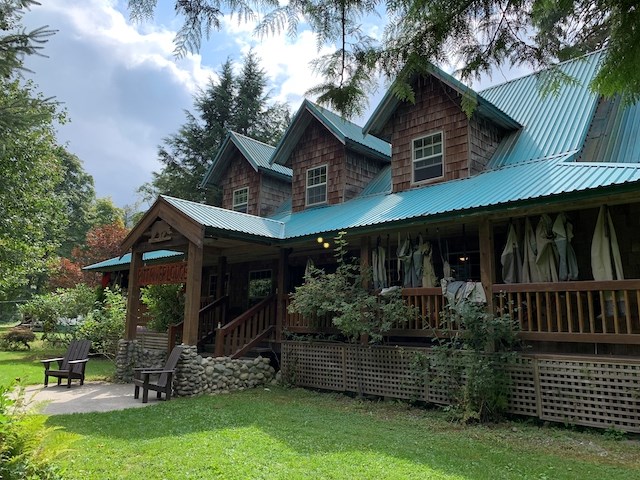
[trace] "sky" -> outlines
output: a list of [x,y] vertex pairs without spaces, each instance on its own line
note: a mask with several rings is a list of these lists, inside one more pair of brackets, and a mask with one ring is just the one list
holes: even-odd
[[[162,139],[177,131],[185,120],[184,110],[192,110],[193,95],[213,77],[226,59],[231,58],[240,67],[242,55],[254,48],[267,75],[271,97],[277,101],[288,102],[294,113],[303,100],[305,92],[320,81],[308,64],[319,54],[329,51],[329,46],[318,51],[315,39],[309,30],[302,30],[295,39],[280,34],[261,39],[253,36],[253,24],[240,24],[234,19],[223,17],[221,28],[204,43],[199,53],[176,59],[173,54],[175,33],[181,25],[181,19],[174,17],[173,0],[160,0],[153,20],[141,23],[130,22],[126,1],[104,0],[44,0],[25,13],[23,24],[29,29],[46,25],[58,31],[44,47],[45,57],[27,57],[25,64],[32,72],[31,76],[45,96],[54,97],[66,110],[69,122],[58,127],[58,140],[83,161],[85,170],[93,176],[97,197],[111,197],[117,206],[132,205],[139,201],[138,187],[152,178],[150,173],[161,170],[156,154]],[[383,85],[370,99],[369,109],[357,123],[363,124],[384,93]],[[478,88],[510,78],[523,72],[510,72],[480,83]],[[374,18],[367,27],[372,34],[381,29]]]

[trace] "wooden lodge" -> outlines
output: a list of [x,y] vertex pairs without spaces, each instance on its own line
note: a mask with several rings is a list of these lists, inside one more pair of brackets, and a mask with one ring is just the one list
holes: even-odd
[[[600,98],[588,88],[604,53],[600,52],[559,65],[576,82],[563,85],[557,95],[543,96],[536,73],[477,93],[435,67],[414,76],[415,103],[402,102],[388,92],[363,129],[306,100],[279,144],[273,148],[231,131],[203,181],[203,187],[217,183],[223,190],[223,208],[161,196],[124,240],[121,251],[130,253],[126,339],[136,339],[142,284],[185,282],[186,305],[183,322],[169,331],[169,343],[181,342],[217,356],[239,357],[258,347],[282,354],[282,362],[296,360],[300,385],[346,391],[355,389],[376,395],[417,398],[399,379],[407,369],[406,349],[427,349],[444,326],[439,315],[447,301],[439,282],[448,271],[454,281],[478,282],[490,310],[509,313],[520,323],[520,336],[530,346],[518,371],[512,412],[551,420],[640,431],[640,374],[640,105],[625,106],[617,99]],[[338,333],[329,318],[304,318],[287,310],[292,290],[303,282],[308,261],[328,270],[334,269],[333,238],[344,230],[351,252],[364,267],[377,266],[379,287],[400,286],[405,300],[418,307],[420,315],[390,330],[384,346],[374,347],[312,342]],[[429,243],[434,274],[406,281],[406,245],[413,252]],[[157,266],[143,260],[143,255],[159,250],[181,252]],[[353,348],[366,357],[359,382],[354,381]],[[435,390],[418,392],[417,397],[437,403],[447,403]],[[462,110],[462,98],[471,98],[477,106],[470,118]]]

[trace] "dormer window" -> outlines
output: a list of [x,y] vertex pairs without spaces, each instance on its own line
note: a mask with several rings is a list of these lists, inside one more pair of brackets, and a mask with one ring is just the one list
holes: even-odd
[[443,132],[437,132],[427,136],[412,140],[412,147],[413,169],[413,183],[417,183],[434,179],[439,178],[443,176]]
[[248,198],[249,190],[248,186],[243,188],[239,189],[233,191],[233,210],[238,212],[247,213],[248,211]]
[[306,205],[309,206],[319,204],[326,203],[327,199],[327,165],[323,165],[318,167],[309,169],[307,170],[306,181]]

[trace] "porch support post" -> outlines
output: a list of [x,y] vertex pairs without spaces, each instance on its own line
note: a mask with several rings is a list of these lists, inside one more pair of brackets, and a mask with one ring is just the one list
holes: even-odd
[[480,269],[480,276],[487,300],[487,305],[490,312],[494,313],[493,302],[493,295],[492,286],[495,282],[495,266],[494,249],[493,226],[488,218],[483,218],[480,223],[479,228]]
[[281,248],[279,252],[277,291],[277,300],[276,337],[276,342],[281,342],[283,326],[285,323],[285,319],[287,314],[286,309],[286,304],[289,288],[289,271],[288,260],[291,249],[285,248]]
[[226,276],[227,260],[226,256],[220,256],[218,260],[217,278],[218,278],[215,295],[216,300],[224,296],[225,292],[225,284]]
[[[360,268],[361,274],[368,270],[371,265],[371,240],[369,236],[361,237],[360,256]],[[371,288],[372,279],[369,277],[367,282],[363,281],[363,287],[367,289]]]
[[139,313],[140,301],[140,286],[138,283],[138,272],[142,264],[142,259],[143,253],[135,250],[135,245],[132,251],[129,273],[127,301],[127,306],[125,332],[125,340],[132,340],[136,338],[136,331]]
[[185,345],[196,346],[198,338],[198,331],[201,289],[203,257],[203,249],[192,242],[189,242],[188,250],[187,269],[187,277],[185,303],[184,323],[183,334],[183,342]]

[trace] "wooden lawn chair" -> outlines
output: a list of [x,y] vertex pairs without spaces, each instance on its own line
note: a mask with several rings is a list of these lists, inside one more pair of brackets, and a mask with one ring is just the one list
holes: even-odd
[[[140,386],[143,390],[143,394],[142,403],[147,403],[149,390],[157,391],[157,399],[161,399],[161,396],[164,391],[167,402],[171,397],[173,376],[179,359],[182,353],[183,346],[175,346],[172,350],[163,368],[134,368],[134,383],[135,385],[134,398],[138,400],[139,396]],[[151,376],[157,376],[157,379],[151,381]]]
[[[42,360],[41,361],[44,365],[45,371],[44,386],[48,387],[48,376],[58,377],[57,385],[60,385],[63,378],[67,378],[67,388],[70,388],[72,379],[80,379],[80,385],[84,385],[85,373],[85,369],[91,344],[90,340],[72,340],[64,357]],[[57,361],[57,369],[51,368],[50,364]]]

